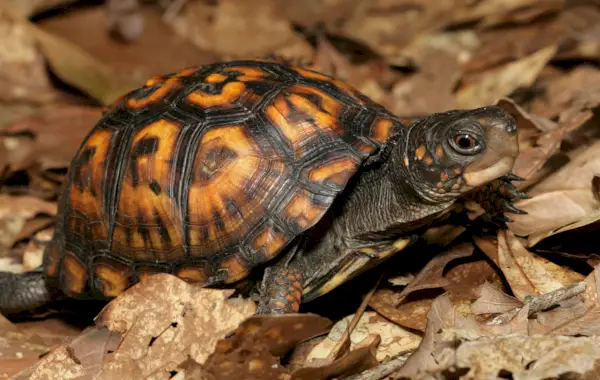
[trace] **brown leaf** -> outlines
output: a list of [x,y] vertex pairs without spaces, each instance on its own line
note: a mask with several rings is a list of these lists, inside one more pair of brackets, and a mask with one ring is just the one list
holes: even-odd
[[242,322],[233,335],[218,342],[214,352],[205,363],[205,371],[216,378],[265,379],[275,378],[288,372],[280,363],[280,358],[287,353],[300,341],[325,333],[331,324],[329,320],[313,314],[290,314],[288,315],[261,315],[253,316]]
[[479,297],[479,288],[486,283],[490,283],[502,287],[502,280],[498,272],[497,268],[493,267],[489,261],[485,260],[462,263],[448,270],[444,277],[448,280],[448,284],[444,286],[444,290],[451,294],[453,300],[473,300]]
[[462,108],[474,108],[494,103],[499,98],[506,96],[519,87],[526,87],[532,85],[542,69],[556,53],[556,46],[549,46],[531,55],[517,61],[509,63],[499,68],[488,71],[470,80],[469,83],[460,89],[457,94],[457,98],[458,106]]
[[426,317],[434,299],[428,298],[407,302],[396,307],[398,297],[398,293],[390,289],[378,289],[369,302],[369,306],[386,318],[401,326],[424,332],[426,325]]
[[472,255],[474,247],[469,244],[462,244],[454,247],[442,254],[437,255],[425,265],[415,277],[415,279],[405,288],[400,293],[397,297],[396,306],[400,305],[404,299],[413,292],[418,290],[436,288],[442,287],[448,284],[448,280],[443,275],[444,269],[448,263],[455,259],[467,257]]
[[202,50],[206,50],[229,57],[239,57],[250,58],[264,56],[286,46],[299,44],[305,46],[310,51],[309,45],[298,35],[293,31],[290,23],[280,17],[280,12],[275,2],[268,0],[259,0],[251,2],[232,0],[224,0],[210,4],[203,2],[191,2],[174,21],[173,26],[178,33],[191,41]]
[[77,46],[64,39],[50,34],[31,25],[38,44],[54,73],[63,81],[77,88],[105,105],[110,104],[122,95],[140,86],[142,81],[132,79],[128,76],[123,76],[114,72],[107,66]]
[[492,243],[481,238],[475,238],[476,243],[501,270],[513,293],[521,302],[529,295],[536,295],[547,293],[582,279],[581,275],[565,267],[561,267],[546,260],[528,251],[510,231],[498,231],[497,249]]
[[600,70],[588,65],[576,66],[568,75],[560,76],[546,85],[544,96],[536,97],[533,101],[531,107],[531,112],[537,115],[549,118],[557,117],[560,112],[568,107],[574,99],[578,97],[590,87],[596,87],[600,86]]
[[600,218],[600,202],[596,199],[590,185],[588,189],[560,190],[543,193],[526,200],[517,203],[517,207],[526,211],[527,215],[515,215],[509,229],[519,236],[527,236],[527,244],[530,248],[547,237],[575,228],[592,223]]
[[441,50],[432,50],[427,53],[423,53],[422,59],[428,64],[422,66],[419,72],[405,80],[398,82],[392,89],[393,98],[391,111],[398,115],[406,116],[419,115],[426,115],[437,112],[441,112],[457,108],[457,104],[453,92],[461,76],[459,64],[454,56]]
[[107,31],[107,8],[99,6],[77,8],[76,12],[65,12],[56,17],[44,18],[37,23],[44,31],[69,41],[108,66],[114,72],[129,76],[140,83],[153,76],[178,71],[184,68],[211,63],[220,60],[217,55],[201,50],[192,43],[174,32],[172,27],[163,21],[160,14],[155,7],[141,6],[141,14],[144,21],[143,32],[133,44],[125,44],[118,41]]
[[324,380],[334,378],[342,378],[359,373],[365,370],[375,367],[378,363],[375,357],[375,350],[381,340],[376,336],[366,339],[364,346],[355,350],[349,352],[340,358],[325,366],[321,367],[307,367],[296,370],[292,374],[291,380]]
[[583,338],[536,336],[532,337],[520,336],[508,336],[491,339],[485,338],[470,342],[463,342],[455,352],[456,368],[468,368],[472,379],[496,378],[498,374],[502,373],[504,377],[509,377],[517,379],[542,379],[559,378],[586,374],[590,376],[584,378],[589,379],[597,377],[597,370],[600,363],[600,338]]
[[[35,164],[40,164],[42,169],[67,167],[84,138],[99,120],[101,116],[101,110],[96,108],[77,106],[63,106],[51,110],[47,110],[35,115],[19,120],[2,132],[4,145],[9,148],[8,164],[13,172],[29,168]],[[23,136],[24,132],[32,134],[33,138]]]
[[16,196],[0,195],[0,245],[6,249],[13,244],[25,225],[26,221],[34,217],[39,214],[55,215],[57,207],[55,203],[47,202],[35,197],[25,196]]
[[[380,362],[393,358],[402,353],[415,349],[419,344],[421,340],[420,336],[402,328],[382,317],[374,312],[365,312],[361,317],[358,323],[350,335],[350,351],[365,343],[364,340],[373,335],[379,335],[382,341],[376,351],[375,357]],[[309,365],[312,360],[323,360],[329,357],[331,351],[343,337],[354,315],[350,315],[342,319],[336,323],[328,334],[327,338],[314,347],[305,360]]]
[[124,337],[106,373],[118,373],[118,367],[131,365],[130,360],[135,360],[135,366],[141,375],[146,376],[158,370],[172,368],[182,362],[189,356],[202,365],[214,350],[218,341],[234,329],[245,319],[254,313],[255,304],[249,300],[235,303],[226,300],[233,290],[220,290],[201,288],[168,274],[156,274],[132,287],[109,304],[98,316],[97,326],[107,326],[111,331],[123,333]]
[[472,312],[476,314],[486,314],[503,313],[523,306],[523,303],[513,297],[509,296],[491,284],[486,282],[480,289],[480,296],[471,306]]
[[22,22],[14,19],[0,4],[0,45],[4,48],[0,49],[0,65],[2,69],[0,73],[0,85],[3,89],[0,93],[0,128],[19,118],[35,112],[40,105],[47,104],[57,99],[56,93],[52,88],[46,72],[44,59],[37,48],[35,38]]

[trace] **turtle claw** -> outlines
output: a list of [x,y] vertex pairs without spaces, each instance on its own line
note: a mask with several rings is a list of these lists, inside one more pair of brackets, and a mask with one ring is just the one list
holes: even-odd
[[509,212],[515,214],[523,215],[527,214],[527,212],[514,206],[509,200],[505,199],[501,199],[501,201],[500,202],[504,211]]
[[525,178],[518,176],[511,172],[501,178],[505,179],[507,181],[525,181]]
[[511,181],[520,181],[524,180],[522,177],[516,176],[512,172],[489,183],[482,188],[474,192],[471,196],[471,200],[479,204],[486,212],[492,221],[500,225],[504,225],[514,220],[503,214],[510,213],[524,216],[527,212],[514,206],[513,202],[524,199],[528,199],[531,197],[525,193],[518,191]]

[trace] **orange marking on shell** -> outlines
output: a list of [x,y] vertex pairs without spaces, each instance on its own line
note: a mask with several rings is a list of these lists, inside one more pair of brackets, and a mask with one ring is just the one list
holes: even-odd
[[288,240],[283,234],[276,231],[272,228],[268,227],[258,235],[255,239],[253,243],[253,248],[258,249],[256,250],[262,249],[267,259],[274,257],[280,250]]
[[308,177],[311,182],[322,184],[330,181],[340,185],[345,184],[357,169],[357,164],[350,159],[341,159],[325,163],[315,169],[311,170]]
[[144,87],[150,87],[156,84],[165,82],[165,78],[161,76],[156,76],[149,79],[144,83]]
[[431,166],[433,163],[433,158],[429,155],[428,155],[424,158],[423,162],[424,160],[424,162],[427,166]]
[[306,98],[297,94],[292,93],[288,95],[287,99],[291,103],[298,109],[302,111],[314,119],[316,126],[322,130],[330,130],[334,133],[339,135],[343,134],[343,129],[339,122],[338,116],[339,108],[335,111],[331,110],[327,112],[321,111],[318,106]]
[[426,151],[426,147],[423,145],[422,145],[418,147],[415,152],[415,156],[418,160],[422,160],[425,155]]
[[266,73],[262,70],[256,67],[237,66],[235,67],[229,67],[222,70],[225,72],[241,72],[243,75],[238,76],[236,79],[243,82],[246,81],[254,81],[265,77]]
[[440,174],[440,178],[442,182],[446,182],[447,181],[449,177],[447,173],[444,171],[443,170]]
[[[70,208],[75,212],[84,216],[86,220],[71,218],[67,224],[67,228],[72,231],[76,231],[84,226],[89,226],[91,230],[91,234],[90,238],[94,240],[108,239],[108,218],[103,211],[101,194],[103,193],[103,187],[105,172],[105,165],[112,136],[112,132],[108,130],[95,129],[85,142],[78,152],[70,169],[72,178],[76,176],[82,181],[82,190],[78,189],[73,182],[67,191],[69,199]],[[90,154],[87,160],[83,160],[86,154]],[[100,223],[90,223],[91,221]]]
[[207,270],[206,266],[201,266],[199,265],[194,267],[190,266],[183,266],[177,270],[174,274],[178,277],[188,282],[204,284],[208,280]]
[[223,270],[227,272],[227,276],[224,281],[226,284],[235,282],[240,280],[246,277],[249,273],[248,268],[246,264],[242,262],[240,257],[236,255],[232,255],[221,262],[219,266],[219,270]]
[[149,95],[143,98],[139,99],[131,98],[127,100],[126,107],[133,109],[137,109],[144,108],[151,104],[160,100],[166,96],[180,84],[177,78],[172,78],[165,81],[162,86],[157,89]]
[[[175,202],[164,190],[172,179],[172,167],[169,163],[172,159],[175,152],[178,137],[181,129],[178,124],[165,120],[159,120],[150,124],[138,131],[132,140],[129,153],[123,166],[125,171],[121,187],[113,235],[113,241],[118,243],[115,251],[126,257],[140,261],[155,260],[172,260],[185,257],[185,253],[182,246],[183,242],[181,221],[178,215],[172,212],[178,208]],[[156,150],[151,154],[140,156],[134,161],[136,144],[148,139],[156,142]],[[136,228],[130,230],[131,226],[137,227],[141,221],[148,230],[147,236],[143,234]],[[158,184],[162,190],[157,195],[152,189],[151,184]],[[136,187],[133,181],[133,170],[138,172]],[[164,241],[161,231],[168,236],[168,241]]]
[[[107,297],[115,297],[123,293],[131,284],[131,273],[123,268],[117,268],[99,263],[95,265],[95,274],[100,283],[102,293]],[[122,267],[122,265],[115,265],[118,267]]]
[[245,85],[240,82],[229,82],[223,86],[221,94],[209,94],[199,90],[197,90],[189,94],[187,98],[189,102],[190,102],[201,107],[224,106],[230,105],[234,101],[245,91]]
[[325,75],[314,71],[302,68],[294,67],[296,68],[292,68],[299,74],[307,78],[325,82],[329,83],[345,91],[348,96],[352,97],[356,101],[362,104],[365,103],[355,95],[357,91],[351,86],[344,82],[336,80],[331,77]]
[[330,77],[320,73],[310,70],[296,67],[292,69],[304,77],[311,79],[313,79],[327,82],[331,82],[333,79]]
[[192,75],[198,72],[199,70],[199,68],[195,67],[191,67],[186,69],[185,69],[177,73],[176,73],[175,77],[181,78],[182,77],[187,77]]
[[[239,230],[247,218],[254,217],[262,212],[262,203],[267,193],[261,188],[270,184],[266,182],[250,198],[247,193],[248,188],[253,186],[253,182],[262,177],[255,175],[261,169],[263,159],[259,148],[247,133],[244,126],[233,125],[216,128],[208,130],[201,139],[200,147],[194,159],[193,173],[196,173],[188,194],[189,224],[188,231],[191,246],[205,247],[214,245],[216,250],[223,248],[226,243],[227,238],[233,235],[239,236],[247,231]],[[197,174],[202,172],[208,160],[207,155],[216,149],[229,152],[236,157],[215,162],[216,166],[210,178],[202,178]],[[234,201],[237,206],[241,215],[233,216],[226,214],[227,199]],[[285,167],[280,163],[274,162],[272,166],[273,170],[284,171]],[[206,249],[198,249],[190,253],[197,256],[203,256]],[[215,214],[219,215],[223,224],[222,228],[218,227],[215,221]],[[209,235],[204,237],[204,231]],[[262,181],[269,181],[263,177]]]
[[408,167],[410,164],[408,157],[404,156],[403,161],[404,166]]
[[[335,99],[325,92],[319,89],[313,87],[301,85],[296,85],[287,89],[287,93],[298,93],[315,95],[319,98],[321,107],[330,115],[337,118],[341,110],[341,105],[339,101]],[[314,103],[311,102],[315,107]]]
[[435,153],[436,157],[441,158],[444,156],[444,151],[442,146],[441,145],[437,145],[435,149]]
[[293,219],[302,229],[306,229],[310,227],[319,220],[326,210],[317,207],[311,204],[308,191],[303,190],[297,193],[291,200],[285,209],[284,214],[287,218]]
[[373,146],[357,141],[354,145],[355,148],[365,153],[369,153],[373,152],[374,148]]
[[391,120],[385,119],[381,119],[376,121],[373,126],[372,133],[372,138],[379,142],[384,142],[390,137],[390,132],[394,126],[394,124]]
[[209,75],[203,80],[207,83],[221,83],[228,79],[229,77],[225,75],[218,73],[213,73]]
[[74,295],[83,293],[86,288],[88,277],[87,269],[73,254],[65,254],[62,261],[62,269],[61,276],[62,288],[67,294]]
[[278,128],[284,136],[294,151],[298,152],[301,142],[309,136],[315,135],[315,127],[310,123],[303,123],[299,124],[291,122],[287,117],[289,113],[289,108],[282,94],[274,100],[272,104],[265,109],[265,113],[270,122]]

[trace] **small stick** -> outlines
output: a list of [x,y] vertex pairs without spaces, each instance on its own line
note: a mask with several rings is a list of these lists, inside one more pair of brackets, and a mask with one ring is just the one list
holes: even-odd
[[346,380],[380,380],[393,373],[400,369],[408,359],[409,355],[401,355],[390,361],[386,363],[370,369],[364,371],[359,374],[354,375],[346,378]]
[[547,309],[567,299],[569,299],[584,292],[587,286],[586,282],[579,282],[555,290],[548,293],[536,296],[525,296],[524,302],[529,305],[529,310],[528,317],[536,313]]

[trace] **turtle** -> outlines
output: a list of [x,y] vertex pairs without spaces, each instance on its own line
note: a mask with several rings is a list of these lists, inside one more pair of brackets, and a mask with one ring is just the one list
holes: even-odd
[[519,150],[515,118],[496,105],[438,112],[409,124],[348,84],[314,70],[277,61],[260,59],[211,63],[156,77],[110,104],[73,157],[60,198],[53,239],[46,245],[42,267],[22,274],[0,273],[0,311],[7,316],[38,309],[59,298],[111,300],[133,285],[157,273],[168,273],[204,287],[232,286],[259,270],[262,276],[257,314],[298,312],[300,304],[315,299],[407,247],[419,238],[418,228],[431,224],[465,196],[480,200],[490,214],[521,213],[512,203],[523,196],[511,182],[517,178],[511,171]]

